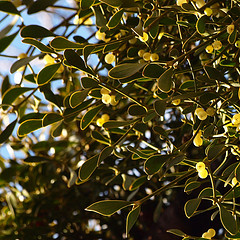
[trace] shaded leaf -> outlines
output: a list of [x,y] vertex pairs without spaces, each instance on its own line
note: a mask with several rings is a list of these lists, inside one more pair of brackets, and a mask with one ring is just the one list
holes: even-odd
[[237,36],[237,31],[235,28],[232,33],[228,36],[228,41],[230,44],[234,44],[235,40],[236,42]]
[[39,41],[33,38],[26,38],[21,41],[24,43],[29,44],[37,48],[42,52],[47,53],[55,53],[55,51],[51,48],[45,45]]
[[230,211],[229,211],[220,203],[217,204],[217,205],[219,209],[220,215],[220,219],[222,224],[227,231],[231,234],[236,234],[238,231],[237,225],[237,221],[233,215],[232,215]]
[[135,180],[133,181],[135,182],[131,182],[133,183],[129,186],[129,190],[132,191],[136,190],[138,188],[146,182],[147,182],[147,176],[142,176],[140,177]]
[[141,207],[139,206],[135,207],[135,205],[132,210],[131,210],[127,216],[126,225],[126,233],[127,235],[136,222],[141,210]]
[[98,83],[95,79],[88,77],[82,77],[80,81],[81,81],[81,84],[83,88],[92,88],[99,87]]
[[3,52],[11,43],[17,35],[18,33],[18,31],[8,36],[4,37],[0,39],[0,52]]
[[99,142],[104,144],[109,145],[110,141],[111,140],[106,137],[107,136],[102,135],[99,131],[92,131],[91,136],[93,139]]
[[54,3],[58,0],[37,0],[33,2],[32,2],[29,7],[28,10],[28,14],[33,14],[46,9],[46,8],[54,5]]
[[166,108],[166,101],[162,100],[159,100],[155,101],[153,105],[154,107],[155,112],[160,116],[164,116]]
[[158,78],[163,74],[164,70],[160,65],[155,63],[151,63],[151,64],[146,65],[144,69],[143,70],[143,76],[150,78]]
[[80,123],[80,127],[83,131],[86,127],[90,126],[89,125],[93,120],[102,108],[103,106],[103,104],[99,105],[93,108],[86,112],[84,116],[82,118]]
[[122,79],[127,78],[133,75],[143,68],[146,64],[147,63],[125,63],[116,66],[109,71],[109,77],[113,78],[114,79]]
[[222,72],[221,72],[217,69],[210,66],[205,66],[204,69],[207,75],[210,79],[221,81],[227,83],[225,84],[229,84],[227,80],[225,78]]
[[77,107],[78,106],[84,101],[87,96],[89,91],[88,89],[83,89],[85,90],[80,90],[75,92],[72,94],[71,95],[69,101],[70,106],[73,108]]
[[146,108],[141,106],[137,104],[135,104],[131,105],[128,109],[128,113],[133,116],[138,116],[145,115],[147,113],[147,109]]
[[170,229],[166,231],[169,233],[171,233],[177,236],[183,237],[187,235],[185,233],[178,229]]
[[91,54],[95,48],[95,47],[91,45],[88,45],[83,48],[83,53],[85,65],[87,68],[87,60],[89,55],[91,55]]
[[196,24],[196,28],[198,33],[202,34],[206,33],[205,32],[206,21],[208,20],[208,17],[205,15],[203,15],[203,16],[199,18]]
[[0,144],[1,144],[8,140],[8,139],[11,135],[16,125],[17,121],[17,119],[12,122],[1,132],[0,137]]
[[240,165],[239,163],[235,170],[235,175],[239,183],[240,181]]
[[96,26],[100,28],[103,27],[105,27],[107,23],[107,20],[102,11],[102,7],[101,9],[100,6],[95,6],[92,8],[95,16],[96,22]]
[[187,217],[190,218],[195,212],[200,204],[201,200],[201,198],[194,198],[196,199],[192,199],[188,201],[187,201],[184,207],[184,210]]
[[59,50],[72,49],[83,49],[85,45],[83,44],[76,43],[69,40],[64,37],[60,36],[55,37],[50,43],[50,46],[54,48]]
[[27,164],[35,166],[35,165],[44,163],[50,160],[45,157],[37,156],[30,156],[23,160],[24,163]]
[[43,118],[42,123],[43,127],[56,123],[62,120],[63,120],[63,118],[60,114],[56,113],[50,113],[46,114]]
[[92,211],[100,214],[106,216],[110,216],[121,209],[129,206],[133,204],[131,203],[126,201],[120,200],[105,200],[101,201],[94,203],[85,209],[85,210],[90,211]]
[[196,189],[201,186],[201,182],[194,181],[189,183],[185,186],[184,191],[188,193],[195,189]]
[[87,9],[88,9],[94,4],[95,0],[80,0],[79,4],[80,2],[80,9],[84,10]]
[[122,8],[121,10],[120,10],[113,14],[113,16],[112,16],[107,24],[107,27],[111,29],[116,27],[120,22],[124,11],[123,10]]
[[17,9],[14,4],[10,1],[0,1],[0,11],[15,15],[20,15],[19,11]]
[[101,162],[105,160],[105,159],[111,155],[114,149],[114,147],[110,146],[108,146],[104,148],[101,152],[98,159],[98,164],[99,166]]
[[158,88],[163,92],[167,93],[167,92],[171,91],[172,87],[172,84],[173,68],[170,68],[164,72],[158,79],[157,84]]
[[28,120],[27,120],[21,123],[18,129],[18,135],[19,137],[23,137],[28,134],[34,131],[43,127],[42,124],[42,120],[38,119],[30,119]]
[[163,155],[159,154],[150,157],[146,160],[144,164],[144,168],[145,172],[149,175],[152,175],[158,172],[170,157],[169,155]]
[[51,80],[57,72],[59,69],[61,65],[61,63],[57,63],[49,65],[46,66],[38,73],[37,78],[37,84],[40,86],[44,85],[50,82]]
[[131,146],[128,146],[127,149],[132,152],[138,155],[140,158],[144,158],[145,159],[149,158],[149,155],[144,153],[143,152],[136,149]]
[[42,38],[55,36],[55,34],[49,30],[41,26],[37,25],[28,25],[23,27],[20,33],[21,37],[26,38]]
[[98,165],[98,160],[99,154],[95,155],[84,162],[83,164],[79,169],[79,176],[80,180],[84,181],[88,179],[92,174],[94,172]]

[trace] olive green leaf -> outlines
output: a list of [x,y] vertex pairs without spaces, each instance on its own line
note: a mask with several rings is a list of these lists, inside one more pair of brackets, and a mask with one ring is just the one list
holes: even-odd
[[170,91],[171,91],[173,83],[172,80],[173,72],[173,68],[170,68],[164,72],[158,79],[157,84],[158,88],[163,92],[168,93]]
[[201,198],[194,198],[196,199],[192,199],[188,201],[187,201],[184,207],[184,210],[187,217],[190,218],[196,211],[200,204],[201,200]]
[[8,139],[11,135],[16,125],[17,121],[17,119],[13,121],[0,133],[0,144],[1,144],[8,140]]
[[20,33],[21,37],[26,38],[30,37],[31,38],[42,38],[55,36],[55,34],[49,30],[41,26],[37,25],[27,25],[29,26],[25,26],[22,28]]
[[30,119],[28,120],[27,120],[21,123],[19,127],[17,132],[19,137],[23,137],[28,134],[34,131],[43,127],[42,124],[42,120],[40,119]]
[[141,210],[141,207],[139,206],[135,207],[137,206],[133,206],[133,208],[129,213],[127,217],[126,224],[126,234],[128,234],[136,222]]
[[149,175],[152,175],[158,172],[170,157],[169,155],[164,155],[159,154],[152,156],[147,159],[144,164],[144,168],[145,172]]
[[45,45],[39,41],[33,38],[26,38],[21,41],[24,43],[29,44],[37,48],[42,52],[47,53],[55,53],[55,51],[51,48]]

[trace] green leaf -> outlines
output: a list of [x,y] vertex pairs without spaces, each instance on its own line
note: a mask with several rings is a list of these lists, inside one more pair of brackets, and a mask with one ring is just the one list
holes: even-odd
[[88,9],[94,4],[95,0],[80,0],[79,4],[80,2],[80,9],[84,10]]
[[163,155],[159,154],[150,157],[146,160],[144,164],[144,168],[145,172],[149,175],[152,175],[158,172],[170,157],[169,155]]
[[235,175],[239,183],[240,181],[240,165],[239,163],[235,170]]
[[235,40],[236,42],[237,36],[237,31],[235,28],[234,30],[228,37],[228,41],[230,44],[234,44]]
[[43,127],[56,123],[62,120],[63,120],[63,118],[60,114],[56,113],[50,113],[46,114],[43,118],[42,123]]
[[[4,94],[2,98],[2,105],[6,104],[7,105],[11,105],[18,97],[27,92],[34,89],[34,88],[23,87],[17,86],[15,86],[7,90]],[[5,110],[9,107],[7,106],[2,106],[2,109]]]
[[0,1],[0,11],[15,15],[20,15],[19,11],[17,9],[11,1]]
[[85,181],[91,176],[97,167],[98,165],[98,160],[99,154],[98,154],[96,155],[95,155],[84,162],[83,164],[79,169],[79,176],[80,180]]
[[163,74],[164,70],[160,65],[155,63],[151,63],[151,64],[146,65],[144,69],[143,70],[143,76],[150,78],[158,78]]
[[0,52],[2,52],[8,47],[18,34],[18,31],[8,36],[6,36],[0,39]]
[[136,154],[141,158],[145,159],[149,158],[149,155],[144,153],[143,152],[138,150],[131,146],[128,146],[127,149],[131,152]]
[[227,231],[226,236],[227,238],[236,240],[239,239],[240,239],[240,233],[234,234],[233,235],[228,232]]
[[168,134],[167,133],[162,127],[158,126],[154,126],[153,128],[154,132],[158,133],[160,136],[168,139]]
[[213,92],[207,92],[205,93],[204,93],[201,95],[199,101],[200,99],[200,101],[203,105],[207,104],[212,100],[220,97],[219,96],[219,95]]
[[94,76],[95,75],[92,70],[88,67],[86,67],[84,62],[80,56],[73,50],[67,49],[66,51],[65,49],[64,55],[67,61],[71,66],[75,67],[80,70],[84,72],[88,73]]
[[85,89],[83,90],[76,91],[72,94],[71,95],[69,101],[70,106],[73,108],[77,107],[78,106],[84,101],[88,94],[89,90],[90,89]]
[[128,126],[136,122],[137,121],[135,118],[134,120],[128,121],[118,121],[110,120],[107,122],[103,124],[103,127],[107,129],[121,127]]
[[98,83],[99,82],[94,79],[89,77],[82,77],[80,81],[82,86],[82,87],[86,89],[87,88],[92,88],[99,87]]
[[91,133],[91,137],[95,140],[101,143],[108,145],[110,144],[110,138],[109,140],[106,136],[102,135],[99,131],[95,131],[95,130]]
[[103,9],[99,7],[101,6],[95,6],[92,8],[95,16],[96,22],[96,26],[100,28],[102,27],[106,27],[107,21],[107,20],[102,10]]
[[26,38],[21,41],[24,43],[29,44],[37,48],[42,52],[47,53],[55,53],[55,51],[51,48],[45,45],[39,41],[33,38]]
[[10,69],[10,73],[14,73],[15,72],[20,68],[23,66],[27,65],[30,62],[36,58],[40,56],[41,55],[34,55],[36,56],[32,56],[20,59],[13,63],[13,64]]
[[201,198],[194,198],[196,199],[192,199],[188,201],[187,201],[184,207],[184,210],[187,217],[190,218],[196,211],[200,204],[201,200]]
[[98,164],[99,166],[101,162],[105,160],[105,159],[111,155],[114,149],[114,147],[110,146],[108,146],[104,148],[101,152],[98,159]]
[[196,24],[196,28],[198,33],[200,34],[204,34],[205,32],[206,22],[208,19],[209,18],[205,15],[203,15],[203,16],[199,18]]
[[36,166],[37,164],[41,164],[46,162],[50,160],[45,157],[37,156],[30,156],[23,160],[24,163],[29,165]]
[[113,7],[118,8],[120,7],[125,8],[138,7],[138,6],[137,2],[136,4],[134,0],[99,0],[104,3],[105,3],[110,6]]
[[[208,187],[204,189],[200,192],[200,193],[198,197],[199,198],[208,198],[208,199],[213,197],[213,189],[209,187]],[[216,193],[216,197],[221,197],[221,195],[219,191],[217,189]]]
[[29,7],[28,10],[28,14],[33,14],[46,9],[46,8],[54,5],[54,3],[58,0],[37,0],[33,2],[32,2]]
[[87,68],[87,62],[88,56],[92,53],[95,48],[95,46],[89,45],[85,46],[83,49],[83,53],[85,65]]
[[157,116],[156,112],[153,110],[149,110],[143,118],[143,123],[148,123],[146,122],[150,121]]
[[122,79],[130,77],[142,69],[146,64],[147,63],[125,63],[116,66],[110,70],[108,74],[109,76],[110,77],[114,79]]
[[84,116],[82,118],[80,124],[80,128],[83,130],[89,126],[89,125],[100,111],[102,109],[103,105],[102,103],[101,105],[99,105],[93,108],[86,112]]
[[11,135],[16,125],[17,121],[17,119],[15,120],[8,125],[0,134],[0,144],[1,144],[8,140],[8,139]]
[[32,119],[40,119],[42,120],[46,114],[45,113],[33,112],[28,114],[27,114],[22,117],[21,118],[19,121],[19,123],[21,123],[27,120]]
[[185,186],[184,190],[186,193],[190,193],[192,190],[196,189],[201,186],[201,182],[194,181],[189,183]]
[[18,133],[17,131],[19,137],[23,137],[28,134],[34,131],[43,127],[42,124],[42,120],[38,119],[31,119],[27,120],[21,123],[18,129]]
[[5,95],[4,94],[11,86],[9,79],[9,76],[7,75],[3,78],[1,86],[1,96]]
[[180,230],[178,229],[170,229],[166,231],[169,233],[171,233],[177,236],[184,237],[186,236],[186,234]]
[[133,204],[131,203],[126,201],[120,200],[104,200],[102,201],[101,201],[94,203],[85,209],[85,210],[90,211],[92,211],[100,214],[104,216],[110,216],[116,212],[122,209],[131,205]]
[[141,116],[146,114],[147,113],[147,109],[144,107],[137,104],[135,104],[131,105],[128,109],[128,113],[133,116]]
[[204,69],[207,75],[210,79],[221,81],[227,84],[229,84],[227,80],[225,78],[222,72],[221,72],[217,69],[210,66],[205,66]]
[[211,144],[206,148],[206,154],[209,160],[213,159],[216,155],[224,149],[225,145],[223,144],[213,144],[215,143]]
[[41,26],[37,25],[28,25],[23,27],[20,33],[21,37],[26,38],[42,38],[55,36],[55,34],[49,30]]
[[60,50],[71,49],[83,49],[85,45],[83,44],[81,44],[70,41],[64,37],[60,36],[55,37],[50,43],[50,46],[53,48]]
[[133,183],[129,186],[129,190],[132,191],[136,190],[138,188],[146,182],[147,182],[147,176],[142,176],[140,177],[135,180],[133,181],[135,182],[131,182]]
[[49,65],[46,66],[38,73],[37,78],[37,84],[40,86],[44,85],[50,82],[51,80],[57,72],[59,69],[61,65],[61,63],[57,63]]
[[[150,36],[154,39],[156,38],[159,32],[160,22],[157,17],[150,17],[145,21],[144,25],[144,29],[148,29],[147,28],[151,23],[151,27],[149,28],[149,32]],[[163,22],[160,24],[164,25],[168,25]],[[175,21],[172,23],[175,24]],[[169,20],[169,19],[170,18],[166,19]]]
[[231,234],[236,234],[238,231],[237,225],[237,221],[230,211],[229,211],[220,203],[217,204],[220,212],[220,219],[222,224],[227,231]]
[[141,210],[141,207],[139,206],[135,207],[137,206],[133,206],[133,208],[129,213],[127,217],[126,224],[126,234],[128,234],[136,222]]
[[162,100],[158,100],[156,101],[155,101],[153,105],[154,105],[154,109],[156,113],[160,116],[164,116],[166,108],[166,101]]
[[118,11],[112,16],[107,24],[107,27],[111,29],[116,27],[120,22],[124,11],[123,9],[122,9]]
[[164,72],[158,79],[157,84],[158,88],[163,92],[168,93],[170,91],[171,91],[173,83],[172,84],[173,68],[170,68]]

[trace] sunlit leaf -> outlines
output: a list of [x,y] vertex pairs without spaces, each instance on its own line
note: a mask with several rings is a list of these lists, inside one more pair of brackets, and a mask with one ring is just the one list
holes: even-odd
[[18,129],[18,135],[19,137],[23,137],[28,134],[43,127],[42,124],[42,120],[38,119],[31,119],[27,120],[21,123]]
[[56,123],[62,120],[63,120],[63,118],[60,114],[56,113],[50,113],[46,114],[43,118],[42,123],[43,127]]
[[41,52],[48,53],[55,53],[55,51],[51,48],[45,45],[39,41],[35,39],[31,38],[26,38],[21,41],[24,43],[29,44],[34,46],[40,50]]
[[117,11],[111,18],[107,24],[107,27],[111,29],[111,28],[115,28],[120,22],[124,11],[123,10],[122,8],[121,10]]
[[73,108],[77,107],[78,106],[84,101],[87,96],[89,91],[88,89],[83,89],[85,90],[80,90],[75,92],[72,94],[71,95],[69,101],[70,106]]

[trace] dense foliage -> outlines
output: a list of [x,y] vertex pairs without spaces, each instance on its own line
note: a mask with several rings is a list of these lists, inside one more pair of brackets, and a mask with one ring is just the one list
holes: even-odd
[[[239,201],[240,193],[239,133],[240,127],[240,86],[239,79],[240,31],[239,27],[240,3],[236,0],[188,0],[80,0],[76,1],[38,0],[0,1],[1,20],[2,26],[0,34],[0,56],[14,60],[8,74],[2,77],[1,83],[0,184],[1,191],[0,204],[0,239],[170,239],[240,239],[239,225],[240,209]],[[54,26],[49,28],[34,24],[26,24],[28,17],[44,13],[54,18]],[[17,41],[21,41],[29,48],[16,57],[8,53],[8,49]],[[12,76],[17,73],[20,80],[14,82]],[[190,228],[188,218],[192,219]]]

